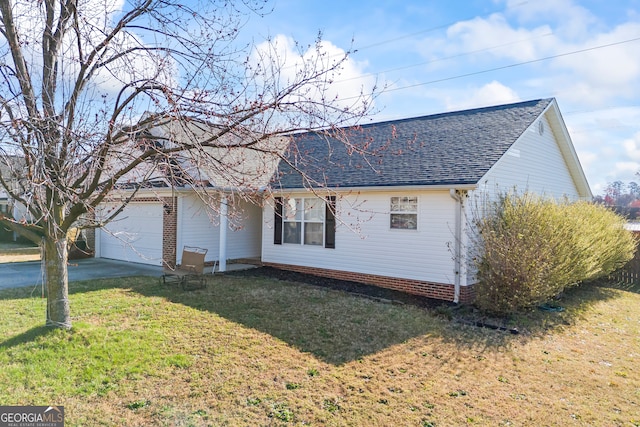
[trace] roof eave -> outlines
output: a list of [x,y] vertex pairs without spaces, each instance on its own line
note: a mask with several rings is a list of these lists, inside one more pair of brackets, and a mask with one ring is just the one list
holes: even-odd
[[560,148],[567,165],[581,198],[590,200],[594,197],[587,179],[579,159],[567,128],[555,99],[554,98],[541,115],[547,115],[548,120],[554,131],[561,135],[560,142]]
[[370,192],[425,191],[447,191],[453,189],[471,191],[478,188],[478,183],[449,183],[447,184],[417,185],[396,185],[374,186],[359,186],[337,187],[316,187],[310,188],[306,187],[288,188],[272,188],[271,192],[284,193],[309,192]]

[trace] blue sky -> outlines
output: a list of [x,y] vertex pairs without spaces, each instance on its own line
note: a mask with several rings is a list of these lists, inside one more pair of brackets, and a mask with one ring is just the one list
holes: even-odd
[[264,17],[253,16],[242,31],[244,37],[253,37],[256,42],[267,36],[296,41],[305,46],[312,43],[320,31],[331,50],[356,49],[342,83],[353,87],[368,86],[375,82],[384,89],[376,100],[377,113],[369,119],[377,121],[549,97],[556,98],[594,194],[601,194],[607,184],[616,180],[640,182],[636,172],[640,171],[640,0],[503,0],[397,1],[275,0],[273,12]]

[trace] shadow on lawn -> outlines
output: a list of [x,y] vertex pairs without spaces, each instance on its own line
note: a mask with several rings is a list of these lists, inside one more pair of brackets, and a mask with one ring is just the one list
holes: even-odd
[[280,281],[262,277],[240,277],[230,275],[211,277],[207,289],[184,292],[175,286],[142,286],[131,290],[147,296],[162,296],[175,303],[183,304],[196,309],[211,312],[242,326],[268,334],[303,352],[311,354],[327,363],[341,365],[384,350],[414,338],[433,334],[445,324],[420,308],[379,302],[313,286]]
[[379,302],[365,298],[353,297],[321,287],[275,280],[261,276],[243,277],[229,275],[212,277],[207,289],[186,292],[158,285],[141,287],[132,290],[151,296],[163,296],[171,301],[217,314],[235,323],[269,334],[304,352],[310,353],[328,363],[339,365],[376,353],[415,338],[437,339],[452,344],[461,349],[472,349],[476,352],[493,351],[497,348],[510,346],[515,340],[519,342],[547,334],[555,329],[574,323],[589,305],[619,295],[614,291],[602,286],[587,285],[569,290],[560,303],[565,305],[565,311],[558,313],[534,311],[505,322],[514,322],[520,333],[516,335],[506,332],[466,325],[460,322],[457,311],[445,306],[428,308]]
[[[347,363],[369,355],[375,354],[412,339],[422,337],[440,337],[445,329],[451,329],[448,334],[456,334],[457,326],[433,315],[422,307],[381,302],[322,287],[279,280],[262,276],[238,276],[228,275],[209,277],[207,289],[184,291],[177,285],[162,285],[157,278],[143,277],[134,277],[123,279],[108,279],[70,283],[70,295],[113,289],[121,289],[148,297],[158,297],[199,310],[213,313],[242,326],[268,334],[303,352],[309,353],[321,360],[336,365]],[[29,341],[49,330],[44,325],[12,338],[2,345],[10,346]],[[0,291],[0,299],[28,298],[32,295],[31,287]]]
[[[70,283],[70,294],[82,293],[114,288],[124,288],[145,296],[156,296],[200,310],[214,313],[230,321],[275,337],[300,350],[311,354],[328,363],[339,365],[376,353],[415,338],[438,339],[464,349],[472,349],[479,353],[501,347],[507,347],[516,340],[520,341],[544,335],[555,329],[573,324],[590,305],[619,295],[615,286],[605,282],[584,285],[567,291],[559,302],[566,310],[554,313],[534,311],[501,322],[510,328],[518,328],[519,335],[473,326],[463,322],[478,315],[467,309],[456,310],[446,306],[428,308],[379,302],[365,298],[353,297],[321,287],[275,280],[266,277],[225,275],[210,277],[208,288],[194,291],[182,291],[179,287],[162,285],[156,278],[138,277]],[[43,326],[34,328],[0,344],[6,347],[29,341],[51,330]],[[0,299],[29,297],[29,288],[0,292]],[[638,293],[638,286],[626,287],[616,286],[621,290]],[[493,322],[497,320],[480,318]]]
[[9,338],[4,341],[0,342],[0,348],[11,348],[15,346],[31,342],[42,336],[44,336],[54,332],[52,328],[42,325],[43,326],[38,326],[28,330],[20,334],[13,336]]
[[632,284],[618,282],[604,281],[600,281],[598,282],[594,282],[593,285],[596,286],[614,289],[633,293],[640,294],[640,282]]
[[[411,339],[426,336],[437,336],[442,328],[448,327],[448,323],[431,315],[421,307],[385,303],[315,286],[278,280],[261,276],[235,276],[231,274],[209,277],[207,289],[184,291],[177,285],[162,285],[157,278],[136,277],[75,282],[70,283],[70,295],[113,289],[119,289],[149,297],[160,297],[172,302],[215,314],[246,328],[253,329],[272,336],[303,352],[309,353],[330,364],[339,365],[353,361],[368,355],[375,354]],[[6,340],[2,345],[11,346],[26,342],[46,333],[50,329],[42,326]],[[0,291],[0,299],[32,298],[31,287]],[[212,329],[212,340],[216,332]]]

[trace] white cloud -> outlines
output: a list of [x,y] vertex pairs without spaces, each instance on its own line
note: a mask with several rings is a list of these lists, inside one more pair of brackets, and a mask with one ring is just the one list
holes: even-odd
[[[623,146],[627,157],[631,160],[636,162],[640,162],[640,132],[638,132],[631,138],[627,139],[623,141]],[[635,170],[640,170],[639,168]]]
[[540,22],[553,23],[556,31],[560,38],[578,39],[583,38],[592,32],[592,29],[599,21],[597,17],[587,9],[577,4],[572,0],[540,0],[523,2],[522,0],[507,0],[507,14],[515,17],[518,22],[524,25]]
[[[117,15],[121,14],[125,3],[124,0],[79,0],[77,10],[80,31],[79,35],[74,31],[67,31],[60,51],[58,72],[61,79],[66,81],[69,87],[73,87],[80,65],[80,54],[78,50],[78,36],[82,45],[82,55],[86,58],[92,50],[102,42],[111,30]],[[175,82],[176,69],[170,58],[162,58],[143,49],[115,61],[98,72],[93,78],[98,90],[114,93],[121,89],[123,84],[146,78],[151,78],[171,84]],[[45,24],[45,6],[40,2],[36,3],[30,0],[17,0],[13,6],[14,19],[19,32],[23,50],[30,66],[30,73],[35,80],[39,79],[42,66],[42,36]],[[133,33],[122,31],[109,43],[106,55],[97,58],[104,60],[132,47],[145,47],[145,43]]]
[[111,41],[108,51],[108,56],[117,56],[119,52],[137,48],[143,48],[131,52],[107,66],[101,69],[95,79],[102,89],[115,93],[126,84],[148,80],[159,82],[173,88],[178,86],[177,80],[178,72],[174,59],[167,55],[160,55],[144,49],[149,47],[135,35],[130,33],[121,33]]
[[629,161],[623,162],[616,162],[615,166],[616,172],[620,172],[627,175],[629,174],[633,174],[637,173],[640,169],[640,162],[635,162]]
[[576,150],[582,166],[584,170],[588,170],[599,161],[599,157],[596,153],[592,152],[584,151],[580,150]]
[[[532,97],[561,95],[568,101],[596,107],[605,105],[617,97],[636,100],[640,92],[640,57],[637,53],[640,41],[626,41],[636,39],[640,33],[640,22],[629,21],[608,29],[593,13],[569,0],[541,0],[523,3],[519,0],[507,0],[507,10],[504,14],[496,13],[487,17],[458,22],[447,29],[446,38],[432,39],[425,44],[431,48],[426,54],[429,58],[440,57],[450,57],[451,70],[457,69],[463,61],[481,71],[480,63],[487,68],[516,65],[532,61],[532,63],[512,68],[508,78],[500,78],[511,86],[516,86],[510,80],[532,78],[534,73],[544,77],[538,78],[537,94]],[[433,63],[441,67],[445,64]]]
[[[632,109],[613,109],[608,111],[583,114],[576,116],[571,115],[566,118],[568,128],[583,168],[591,185],[593,194],[602,194],[607,185],[614,181],[631,182],[639,179],[636,173],[640,171],[640,132],[630,132],[631,128],[625,123],[633,117]],[[615,114],[619,114],[619,118],[615,118]]]
[[[553,68],[562,73],[556,80],[558,87],[567,98],[573,101],[599,106],[609,102],[616,97],[631,99],[637,98],[640,87],[638,80],[640,76],[640,57],[636,54],[640,45],[640,41],[628,42],[557,58],[553,63]],[[570,52],[618,43],[637,38],[640,33],[640,23],[627,23],[614,28],[611,32],[596,34],[592,37],[578,44],[565,44],[557,47],[558,52]]]
[[449,93],[444,100],[447,110],[456,110],[494,105],[511,103],[520,101],[520,98],[514,90],[497,81],[493,81],[481,87],[470,91],[466,90],[458,92],[453,96]]
[[543,38],[551,34],[551,29],[545,25],[530,30],[525,28],[513,28],[503,14],[493,14],[488,19],[480,18],[459,22],[448,28],[447,33],[447,38],[454,41],[457,52],[477,52],[473,57],[474,59],[487,58],[508,58],[517,61],[530,61],[541,56],[541,47],[545,45]]
[[292,38],[279,34],[270,41],[266,41],[257,45],[252,54],[252,62],[255,67],[261,67],[265,72],[265,83],[274,78],[280,83],[279,88],[284,88],[306,76],[319,72],[328,71],[318,79],[312,79],[309,85],[293,95],[317,101],[327,100],[343,107],[351,106],[361,94],[371,93],[376,83],[375,78],[367,75],[364,70],[368,63],[355,61],[351,58],[344,59],[346,51],[325,40],[304,50],[300,50]]

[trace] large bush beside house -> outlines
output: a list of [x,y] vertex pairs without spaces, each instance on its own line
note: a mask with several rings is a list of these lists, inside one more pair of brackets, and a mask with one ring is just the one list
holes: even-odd
[[585,202],[559,202],[529,194],[507,194],[499,197],[497,201],[489,204],[482,216],[478,219],[477,264],[476,305],[483,311],[498,315],[507,315],[548,301],[568,287],[607,275],[621,267],[633,257],[636,246],[633,236],[623,228],[624,219],[603,207]]

